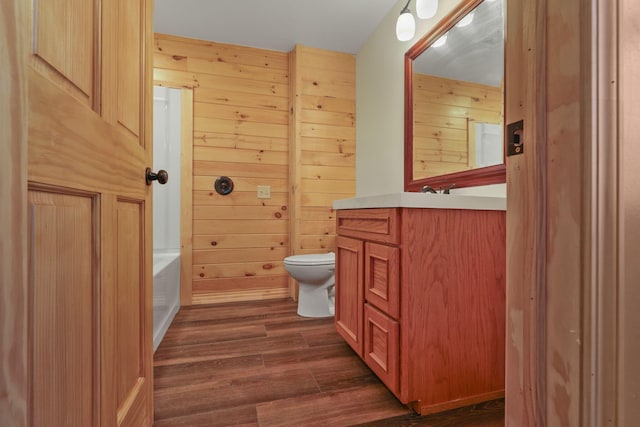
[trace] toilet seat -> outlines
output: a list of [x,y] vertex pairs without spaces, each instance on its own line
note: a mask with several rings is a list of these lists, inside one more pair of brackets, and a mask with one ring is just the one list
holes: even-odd
[[330,253],[316,254],[309,254],[295,255],[284,258],[284,263],[290,265],[313,266],[331,265],[335,263],[335,253],[329,252]]

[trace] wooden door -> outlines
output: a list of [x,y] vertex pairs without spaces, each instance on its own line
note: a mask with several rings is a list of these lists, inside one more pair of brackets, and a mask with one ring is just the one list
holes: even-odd
[[28,91],[28,256],[29,292],[28,320],[29,424],[36,426],[143,426],[152,424],[152,379],[151,188],[145,183],[145,167],[151,165],[150,84],[151,1],[132,2],[125,0],[36,0],[33,4],[29,48]]

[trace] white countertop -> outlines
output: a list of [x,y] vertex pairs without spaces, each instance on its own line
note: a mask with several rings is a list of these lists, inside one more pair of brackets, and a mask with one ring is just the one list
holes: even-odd
[[369,196],[337,200],[333,204],[333,208],[337,210],[348,209],[379,208],[393,208],[397,207],[412,208],[449,209],[492,210],[506,210],[506,197],[500,197],[461,195],[450,194],[449,195],[413,192],[404,192],[381,195]]

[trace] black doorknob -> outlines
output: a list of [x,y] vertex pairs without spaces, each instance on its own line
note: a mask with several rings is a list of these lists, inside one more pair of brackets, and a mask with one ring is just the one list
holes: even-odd
[[147,185],[151,185],[153,180],[157,180],[159,184],[166,184],[168,181],[168,175],[167,171],[163,170],[160,170],[156,173],[152,172],[152,171],[148,166],[146,169],[146,183]]

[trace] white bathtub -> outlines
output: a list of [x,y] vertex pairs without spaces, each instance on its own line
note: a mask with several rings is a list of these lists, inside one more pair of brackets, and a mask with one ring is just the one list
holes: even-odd
[[179,252],[153,253],[153,343],[155,352],[180,307],[180,256]]

